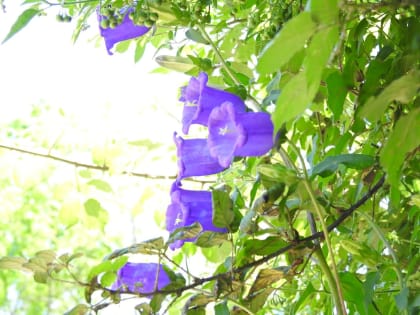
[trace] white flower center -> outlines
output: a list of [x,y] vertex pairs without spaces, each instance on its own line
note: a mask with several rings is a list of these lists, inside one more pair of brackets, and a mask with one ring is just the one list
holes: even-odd
[[229,129],[227,125],[225,127],[221,128],[219,128],[219,135],[223,135],[222,136],[226,135],[229,131]]

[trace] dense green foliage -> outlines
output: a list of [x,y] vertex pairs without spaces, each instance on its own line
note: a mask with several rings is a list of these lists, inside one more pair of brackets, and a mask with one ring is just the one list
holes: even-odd
[[[139,147],[154,155],[165,154],[168,145],[146,141],[127,145],[131,150],[98,152],[86,166],[75,162],[78,190],[69,196],[75,171],[61,174],[60,159],[40,169],[26,181],[15,174],[36,157],[24,150],[18,163],[6,150],[0,154],[2,173],[0,197],[6,210],[0,223],[0,238],[4,247],[0,249],[0,311],[16,314],[38,314],[59,313],[67,309],[69,315],[100,313],[111,304],[124,302],[127,297],[109,289],[119,268],[130,258],[164,263],[174,271],[172,285],[148,299],[138,300],[137,310],[141,314],[167,313],[204,314],[212,310],[217,314],[332,314],[335,307],[337,314],[418,314],[420,307],[420,155],[420,95],[420,7],[416,1],[263,0],[189,1],[120,1],[102,1],[102,9],[134,5],[141,14],[132,14],[133,21],[153,26],[153,34],[118,44],[115,51],[126,54],[130,45],[135,45],[135,61],[140,60],[146,46],[155,46],[160,71],[179,71],[194,76],[203,70],[209,74],[210,82],[243,97],[251,110],[270,112],[277,134],[276,145],[267,156],[237,159],[230,168],[216,177],[197,178],[195,185],[213,189],[214,222],[230,229],[229,234],[201,233],[200,226],[194,225],[175,232],[168,238],[156,238],[134,244],[123,244],[119,250],[108,246],[119,241],[107,239],[103,231],[110,219],[106,207],[128,187],[139,184],[112,163],[126,153],[132,156],[143,154]],[[62,6],[59,21],[76,21],[75,40],[91,20],[100,1],[58,1],[27,0],[22,13],[3,42],[10,40],[34,18],[48,13],[51,7]],[[40,149],[51,147],[35,136],[30,126],[42,125],[42,118],[52,113],[35,108],[31,116],[2,127],[0,139],[5,143],[10,139],[29,142]],[[143,187],[156,184],[154,191],[145,191],[133,209],[144,207],[149,199],[170,190],[171,181],[148,178]],[[200,235],[198,240],[176,251],[168,250],[168,241]],[[57,145],[53,148],[63,157],[80,148]],[[15,305],[8,304],[8,293],[13,292]],[[164,216],[156,216],[157,223],[163,228]],[[33,272],[35,283],[31,282],[27,272]],[[139,214],[134,210],[129,214],[134,218]],[[57,155],[43,154],[50,159]]]

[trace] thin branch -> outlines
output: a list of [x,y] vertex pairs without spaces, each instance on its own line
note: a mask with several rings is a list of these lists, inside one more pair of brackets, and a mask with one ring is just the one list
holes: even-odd
[[[188,290],[196,287],[208,282],[223,278],[231,278],[232,273],[240,273],[246,271],[250,268],[263,264],[278,256],[298,247],[306,246],[311,248],[313,245],[312,241],[323,238],[325,232],[321,231],[295,241],[271,254],[267,255],[262,258],[249,263],[226,272],[203,278],[197,279],[191,284],[178,288],[167,290],[163,289],[148,293],[136,294],[139,296],[150,296],[158,293],[165,294],[171,294],[175,293],[179,295]],[[357,209],[363,205],[368,200],[381,188],[385,180],[385,174],[379,180],[360,200],[344,211],[342,213],[334,222],[327,227],[328,232],[332,231],[337,227]],[[135,294],[132,292],[126,292],[114,291],[106,288],[98,287],[100,289],[115,293]]]
[[[46,153],[42,153],[11,146],[0,144],[0,148],[21,153],[30,155],[50,159],[59,162],[71,165],[77,167],[96,170],[106,172],[107,172],[111,169],[105,165],[101,166],[92,164],[83,163],[76,161],[60,157]],[[177,176],[173,175],[168,176],[166,175],[153,175],[145,173],[134,172],[130,171],[122,171],[122,174],[127,175],[149,179],[156,180],[175,180]],[[191,178],[187,178],[183,180],[185,180],[203,183],[214,183],[214,180],[199,180]]]

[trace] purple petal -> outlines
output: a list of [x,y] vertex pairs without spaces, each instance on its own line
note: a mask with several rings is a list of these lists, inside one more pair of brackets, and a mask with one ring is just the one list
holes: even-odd
[[206,139],[184,139],[178,136],[174,132],[174,141],[177,147],[178,167],[178,179],[194,176],[201,176],[219,173],[225,169],[225,167],[221,166],[216,159],[211,156],[208,148]]
[[220,107],[214,108],[209,117],[208,125],[209,131],[208,144],[211,157],[217,158],[220,164],[225,167],[229,167],[235,154],[236,149],[244,144],[247,140],[246,134],[241,125],[237,123],[235,109],[231,103],[225,102]]
[[171,281],[169,277],[161,265],[154,263],[132,263],[128,262],[117,272],[117,281],[112,286],[112,290],[121,290],[121,292],[148,293],[155,291],[155,284],[157,278],[157,289],[160,290],[167,286]]
[[[172,202],[168,207],[166,215],[166,227],[169,232],[173,232],[177,228],[191,225],[196,222],[200,223],[204,231],[210,231],[226,233],[227,229],[214,226],[212,219],[212,214],[213,210],[212,205],[212,199],[211,192],[205,191],[186,190],[181,188],[178,182],[176,182],[172,185],[171,192],[171,200]],[[181,247],[184,242],[194,241],[195,238],[191,239],[181,240],[170,245],[171,250]]]
[[183,125],[183,132],[187,135],[191,124],[198,124],[207,126],[208,118],[212,110],[226,101],[231,102],[237,112],[245,112],[246,108],[244,103],[241,98],[234,94],[221,90],[207,86],[208,77],[206,73],[202,72],[197,78],[191,78],[189,84],[181,89],[181,94],[180,101],[185,102],[182,121]]
[[111,50],[116,43],[126,40],[131,39],[142,36],[149,31],[148,27],[141,25],[137,25],[129,18],[129,14],[134,8],[122,9],[121,12],[124,16],[123,21],[118,25],[114,28],[101,28],[100,23],[103,19],[107,19],[107,17],[100,15],[99,8],[98,6],[97,10],[98,22],[99,20],[100,35],[104,38],[106,47],[109,54],[112,55]]
[[273,125],[269,113],[237,113],[231,103],[225,102],[220,107],[213,109],[210,115],[208,124],[209,132],[208,143],[210,155],[218,159],[219,163],[223,166],[228,167],[232,161],[234,156],[259,156],[268,152],[273,147]]

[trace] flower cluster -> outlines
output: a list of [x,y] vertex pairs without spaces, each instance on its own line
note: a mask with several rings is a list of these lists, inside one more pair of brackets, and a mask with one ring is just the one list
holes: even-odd
[[[178,168],[178,176],[170,191],[171,201],[166,213],[166,227],[169,232],[173,232],[177,228],[188,226],[196,222],[200,223],[204,231],[227,232],[227,228],[220,228],[215,226],[212,221],[212,199],[211,192],[181,189],[181,180],[188,177],[208,175],[219,173],[230,166],[235,156],[259,156],[268,152],[273,147],[273,125],[269,114],[261,112],[247,112],[245,104],[241,98],[234,94],[208,86],[208,77],[206,73],[200,73],[197,78],[191,78],[189,84],[181,89],[180,101],[184,102],[182,121],[182,132],[188,135],[191,124],[197,124],[208,127],[208,139],[185,139],[175,133],[173,138],[177,148]],[[169,246],[173,249],[181,247],[185,241],[194,241],[194,238],[175,242]]]

